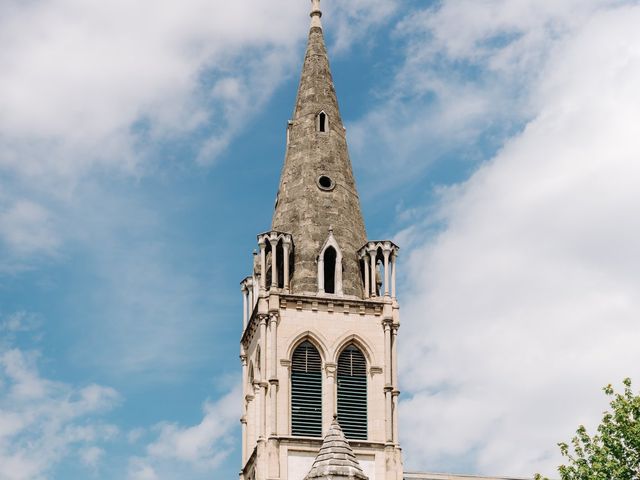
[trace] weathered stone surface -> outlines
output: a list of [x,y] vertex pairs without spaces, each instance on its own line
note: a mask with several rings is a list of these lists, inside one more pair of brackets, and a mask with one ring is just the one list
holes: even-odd
[[[317,258],[331,228],[343,255],[343,272],[342,281],[344,294],[363,298],[363,288],[357,251],[366,241],[366,234],[348,152],[345,132],[341,118],[321,28],[311,27],[294,114],[289,133],[289,140],[271,229],[293,234],[295,253],[291,286],[292,293],[314,293],[318,291],[317,278]],[[319,132],[317,126],[317,115],[323,111],[328,117],[328,132]],[[321,175],[326,175],[335,183],[334,188],[328,191],[322,189],[316,184]]]
[[368,478],[363,472],[337,420],[335,417],[326,435],[322,446],[314,462],[310,471],[305,478],[305,480],[320,479],[351,479],[368,480]]

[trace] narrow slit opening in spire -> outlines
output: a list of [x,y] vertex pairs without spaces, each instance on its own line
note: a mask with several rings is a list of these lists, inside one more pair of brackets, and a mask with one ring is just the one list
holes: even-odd
[[323,133],[327,133],[329,130],[329,119],[327,114],[323,111],[319,113],[318,112],[316,119],[316,127],[318,132]]
[[325,281],[324,289],[326,293],[335,294],[335,285],[336,265],[337,255],[336,251],[333,247],[329,247],[325,250],[324,257],[324,283]]

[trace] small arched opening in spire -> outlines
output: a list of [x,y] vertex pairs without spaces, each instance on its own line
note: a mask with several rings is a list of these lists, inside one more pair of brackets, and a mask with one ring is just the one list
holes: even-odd
[[335,294],[335,284],[336,262],[337,254],[335,248],[329,246],[324,253],[324,289],[326,293]]
[[342,254],[331,229],[329,235],[322,249],[318,258],[318,287],[319,293],[324,294],[324,293],[342,295],[342,275],[343,271],[342,258]]
[[322,111],[317,115],[316,122],[316,127],[318,132],[323,133],[327,133],[329,130],[329,118],[327,114],[323,111]]

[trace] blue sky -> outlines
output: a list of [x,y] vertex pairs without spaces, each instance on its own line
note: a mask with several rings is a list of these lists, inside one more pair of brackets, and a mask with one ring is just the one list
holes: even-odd
[[[169,2],[42,0],[27,3],[9,0],[0,4],[0,211],[0,479],[124,479],[229,478],[239,471],[239,339],[242,318],[239,282],[248,273],[256,234],[268,229],[284,153],[285,125],[292,111],[308,27],[308,3],[289,0],[234,2],[186,0],[179,5]],[[628,376],[640,379],[638,291],[640,107],[636,86],[640,80],[640,7],[636,1],[567,0],[323,1],[323,23],[369,238],[393,238],[403,247],[400,275],[403,326],[401,330],[402,436],[406,469],[521,475],[552,472],[559,459],[555,443],[567,439],[580,422],[594,425],[604,405],[600,387]]]

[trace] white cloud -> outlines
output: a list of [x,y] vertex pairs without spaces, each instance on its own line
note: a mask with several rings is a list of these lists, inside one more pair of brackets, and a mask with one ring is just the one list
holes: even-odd
[[211,474],[228,456],[236,446],[232,432],[237,426],[240,391],[237,387],[214,402],[205,402],[203,409],[203,417],[199,424],[185,427],[172,423],[163,423],[156,426],[157,438],[147,445],[147,457],[135,457],[130,460],[129,478],[133,480],[186,478],[208,478]]
[[53,226],[53,222],[49,211],[40,205],[29,200],[19,200],[3,209],[0,203],[0,242],[20,256],[39,253],[46,254],[52,254],[60,243]]
[[[237,2],[190,0],[181,3],[145,0],[133,4],[124,0],[107,2],[70,0],[42,0],[28,3],[12,0],[0,6],[0,120],[0,167],[29,176],[75,178],[95,164],[137,173],[148,146],[146,139],[173,138],[203,127],[210,137],[199,159],[211,163],[238,131],[269,97],[297,60],[293,54],[307,28],[309,3],[284,0]],[[360,15],[365,6],[363,1],[337,8],[346,18],[362,18],[348,29],[339,29],[338,42],[344,46],[352,36],[387,17],[393,10],[393,1],[378,0],[374,14]],[[219,86],[235,84],[233,91]]]
[[24,311],[20,311],[18,312],[14,312],[0,317],[0,332],[10,340],[10,337],[21,332],[31,332],[36,329],[41,324],[37,316],[31,313]]
[[586,22],[591,16],[612,6],[631,2],[615,0],[566,0],[562,1],[494,0],[483,2],[468,0],[448,0],[411,12],[395,26],[395,40],[403,44],[404,60],[386,87],[378,84],[372,93],[379,103],[369,114],[349,126],[349,136],[355,162],[366,162],[368,170],[375,163],[375,181],[382,175],[386,180],[375,185],[378,192],[406,184],[437,161],[458,162],[463,166],[482,160],[486,151],[491,151],[537,114],[536,105],[531,103],[531,86],[535,85],[549,55],[561,39]]
[[[151,133],[173,136],[203,125],[211,112],[224,111],[226,97],[212,99],[203,88],[203,76],[231,75],[243,79],[243,57],[249,49],[256,66],[244,92],[248,105],[255,105],[268,96],[288,58],[281,56],[276,64],[272,55],[262,58],[262,53],[290,48],[301,32],[295,19],[303,15],[302,6],[283,8],[285,2],[214,2],[194,0],[178,5],[171,2],[90,2],[74,0],[43,0],[36,2],[10,2],[4,6],[0,22],[0,67],[5,73],[0,81],[0,133],[1,145],[0,166],[9,167],[25,174],[50,174],[73,175],[97,162],[129,171],[137,166],[139,145],[135,125],[141,121]],[[252,113],[245,109],[234,113],[240,116]],[[213,136],[223,133],[227,127],[221,127]]]
[[[188,0],[181,3],[145,0],[133,3],[122,0],[108,2],[72,0],[41,0],[30,2],[10,0],[0,4],[0,146],[0,248],[0,271],[14,273],[28,269],[44,255],[50,257],[62,249],[87,218],[68,218],[75,205],[87,205],[77,189],[96,179],[139,177],[165,172],[168,161],[211,166],[266,103],[278,85],[297,71],[299,49],[308,27],[308,3],[287,0],[228,2],[221,0]],[[339,17],[350,18],[350,28],[336,27],[333,36],[342,48],[388,17],[395,9],[392,0],[378,0],[373,15],[355,15],[365,9],[364,1],[334,6],[336,24]],[[182,158],[165,156],[165,147],[181,142]]]
[[[640,7],[626,2],[507,2],[512,7],[497,1],[483,4],[487,12],[466,2],[446,2],[432,20],[444,29],[453,25],[463,34],[450,40],[449,55],[471,55],[483,38],[517,31],[524,51],[535,58],[538,72],[527,80],[527,101],[532,117],[522,132],[507,142],[503,149],[464,183],[444,192],[435,220],[445,222],[445,228],[427,244],[416,244],[405,263],[410,287],[403,312],[402,379],[407,396],[401,408],[407,469],[467,468],[479,473],[531,475],[538,469],[551,476],[560,459],[555,442],[568,440],[580,422],[594,428],[606,403],[600,387],[628,376],[640,379],[639,274],[635,266],[640,244],[640,162],[640,97],[636,94],[640,78]],[[484,62],[502,68],[510,46],[487,55]],[[419,227],[405,235],[415,241],[419,238]]]
[[128,476],[129,480],[156,480],[159,478],[153,468],[140,459],[132,459],[129,466],[129,472]]
[[115,426],[102,423],[97,417],[115,406],[119,400],[119,395],[111,388],[95,385],[80,388],[43,378],[38,371],[36,362],[38,355],[33,352],[26,352],[17,348],[0,350],[0,480],[22,480],[46,478],[55,467],[65,458],[76,453],[85,464],[95,468],[104,452],[94,443],[106,441],[115,437],[119,431]]
[[322,19],[327,18],[330,23],[331,35],[335,40],[334,48],[338,53],[345,52],[355,40],[360,40],[386,21],[398,10],[399,4],[396,0],[352,0],[348,2],[323,2],[321,6],[324,14]]
[[99,465],[105,454],[104,450],[100,448],[95,446],[91,446],[81,450],[80,453],[80,458],[83,463],[87,466],[95,469]]

